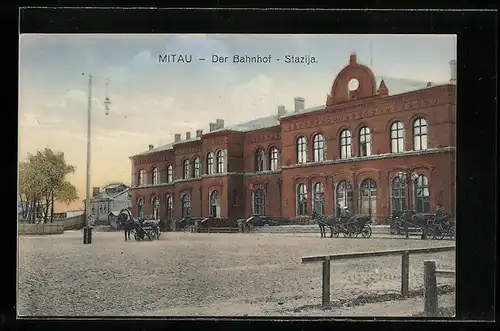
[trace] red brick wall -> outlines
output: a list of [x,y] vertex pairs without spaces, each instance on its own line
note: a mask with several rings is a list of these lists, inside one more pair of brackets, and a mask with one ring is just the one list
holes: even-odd
[[[215,190],[219,191],[221,216],[233,218],[248,217],[252,214],[251,184],[255,188],[264,187],[266,191],[266,215],[273,216],[296,217],[296,184],[303,183],[307,185],[310,212],[312,208],[312,184],[318,181],[324,184],[325,212],[331,214],[334,203],[336,183],[344,179],[352,180],[355,188],[353,205],[358,208],[358,187],[363,179],[370,178],[377,182],[376,214],[388,215],[391,209],[390,192],[392,178],[401,170],[425,174],[429,181],[431,211],[435,210],[435,204],[441,202],[448,211],[454,213],[455,203],[455,162],[454,151],[444,151],[444,147],[455,146],[455,124],[456,118],[454,85],[436,86],[400,95],[388,96],[384,93],[377,94],[373,73],[367,68],[357,64],[351,57],[352,63],[339,73],[327,98],[327,107],[323,110],[283,117],[279,126],[247,132],[223,131],[206,133],[200,141],[183,142],[175,145],[173,150],[133,158],[135,183],[138,184],[139,168],[147,171],[147,183],[151,184],[153,166],[159,168],[161,184],[155,187],[149,186],[132,189],[133,214],[137,214],[137,197],[144,197],[146,214],[151,214],[150,203],[153,196],[159,196],[161,203],[161,216],[166,217],[166,194],[174,194],[175,217],[179,219],[181,211],[180,196],[189,191],[191,195],[193,217],[207,216],[209,212],[209,191]],[[390,154],[390,125],[396,121],[402,121],[405,129],[405,151],[413,151],[413,121],[419,117],[425,118],[428,126],[428,150],[441,148],[441,153],[418,155],[411,153],[404,155],[387,155],[385,159],[356,158],[340,163],[340,132],[346,128],[351,132],[353,157],[359,156],[359,131],[364,126],[370,127],[372,138],[372,155]],[[312,138],[317,133],[324,134],[327,163],[310,164],[300,167],[293,167],[296,163],[296,141],[299,136],[306,136],[308,144],[308,160],[313,161]],[[183,172],[182,162],[186,158],[192,160],[196,156],[201,156],[203,179],[191,179],[166,186],[166,165],[175,163],[175,178],[182,178]],[[271,147],[277,147],[280,151],[282,171],[274,172],[255,173],[255,152],[258,147],[266,151],[268,170],[270,165],[269,154]],[[227,175],[206,176],[206,154],[221,149],[227,149]],[[348,95],[356,97],[348,101],[346,85],[351,78],[358,78],[361,87]]]

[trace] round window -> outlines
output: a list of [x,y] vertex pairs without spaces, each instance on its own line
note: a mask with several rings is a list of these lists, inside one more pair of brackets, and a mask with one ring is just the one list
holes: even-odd
[[348,83],[348,87],[349,91],[354,91],[358,89],[359,85],[359,81],[356,79],[355,78],[351,79]]

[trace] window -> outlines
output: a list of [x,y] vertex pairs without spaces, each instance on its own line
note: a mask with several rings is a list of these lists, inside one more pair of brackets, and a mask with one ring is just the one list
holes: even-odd
[[391,125],[391,152],[394,153],[402,153],[404,150],[404,128],[402,123],[400,122],[396,122]]
[[400,211],[404,211],[406,208],[406,193],[405,184],[400,178],[396,176],[393,180],[392,183],[392,190],[391,194],[392,206],[392,213]]
[[200,177],[201,177],[201,164],[200,159],[199,157],[195,157],[193,161],[194,166],[193,177],[197,178]]
[[298,138],[296,147],[297,157],[297,163],[306,163],[307,161],[307,144],[306,139],[305,137],[302,137]]
[[167,196],[166,201],[166,211],[167,215],[166,216],[168,220],[169,220],[173,219],[174,215],[174,211],[173,198],[172,196]]
[[415,190],[414,194],[415,198],[415,209],[417,213],[429,213],[429,188],[428,181],[427,177],[423,175],[419,175],[415,182]]
[[158,185],[159,183],[159,175],[158,170],[155,166],[155,168],[153,168],[152,179],[152,184],[154,185]]
[[185,193],[187,194],[182,195],[181,200],[181,218],[190,217],[191,209],[191,198],[189,193]]
[[337,184],[336,193],[336,210],[341,209],[347,207],[349,211],[352,211],[352,186],[350,182],[348,181],[341,181]]
[[324,139],[323,135],[319,134],[318,134],[313,137],[313,158],[314,162],[319,162],[324,161]]
[[137,202],[137,218],[142,219],[144,216],[144,204],[142,198],[139,198]]
[[313,209],[316,213],[320,214],[324,214],[324,187],[322,183],[318,182],[313,185],[313,189],[314,199],[313,197],[314,202]]
[[214,154],[215,153],[211,152],[207,154],[207,174],[209,174],[209,175],[214,173]]
[[151,204],[151,209],[153,212],[153,217],[155,220],[159,220],[160,212],[160,202],[158,198],[157,197],[153,197]]
[[361,214],[371,215],[376,213],[376,207],[377,187],[376,182],[372,179],[367,179],[363,180],[361,184],[360,197],[361,208],[360,209]]
[[146,174],[144,169],[140,169],[139,174],[139,185],[144,185],[146,184],[145,180],[146,178]]
[[187,159],[183,161],[183,178],[185,179],[189,179],[191,174],[191,168],[189,159]]
[[224,155],[224,151],[220,150],[218,150],[216,155],[217,169],[217,173],[224,173],[224,162],[225,160]]
[[349,130],[344,130],[341,132],[340,139],[340,145],[341,149],[340,154],[341,159],[351,158],[352,154],[351,134]]
[[168,165],[167,170],[167,183],[172,183],[173,181],[173,167],[172,165]]
[[370,156],[371,154],[372,145],[371,138],[371,133],[369,128],[367,127],[362,127],[359,134],[359,150],[360,148],[359,155],[362,156]]
[[277,148],[272,148],[270,151],[270,170],[274,171],[278,170],[279,166],[279,152]]
[[213,217],[219,217],[219,196],[218,191],[213,190],[215,191],[210,192],[210,206],[209,215]]
[[253,215],[265,216],[265,193],[264,189],[257,189],[253,191]]
[[427,123],[425,119],[423,118],[418,118],[414,121],[413,126],[413,134],[414,146],[414,150],[426,150],[428,147],[428,138]]
[[257,172],[264,171],[264,161],[265,153],[263,149],[257,149],[255,153],[255,171]]
[[297,196],[297,213],[296,211],[297,216],[303,215],[307,215],[307,189],[305,184],[298,184],[297,187],[296,198]]

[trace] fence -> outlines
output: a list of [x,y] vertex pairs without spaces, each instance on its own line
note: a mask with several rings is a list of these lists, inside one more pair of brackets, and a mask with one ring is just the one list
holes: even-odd
[[455,271],[451,270],[436,270],[436,261],[424,261],[424,317],[437,317],[438,313],[437,283],[437,276],[451,278],[455,277]]
[[367,252],[339,254],[323,256],[307,257],[302,258],[302,263],[313,263],[322,262],[322,307],[328,307],[330,304],[330,288],[331,284],[330,279],[330,260],[339,260],[363,258],[388,256],[397,255],[401,255],[401,293],[403,297],[407,297],[409,293],[409,258],[410,254],[419,254],[443,252],[455,250],[455,245],[427,248],[403,249]]
[[58,234],[62,234],[64,231],[64,226],[61,224],[36,224],[22,223],[18,223],[18,234],[23,235],[37,235]]

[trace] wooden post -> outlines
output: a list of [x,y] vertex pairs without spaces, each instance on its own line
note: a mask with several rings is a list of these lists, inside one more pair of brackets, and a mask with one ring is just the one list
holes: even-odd
[[330,260],[329,258],[325,258],[323,262],[323,267],[322,280],[323,284],[322,289],[322,308],[325,308],[330,306]]
[[436,317],[438,310],[437,294],[436,269],[436,262],[428,260],[424,262],[424,317]]
[[401,273],[401,295],[406,298],[409,294],[409,252],[407,251],[402,254]]

